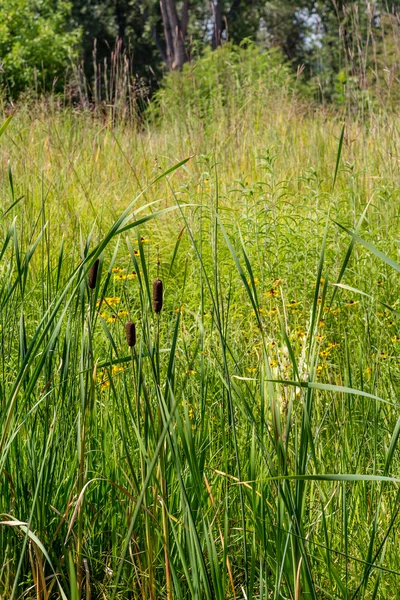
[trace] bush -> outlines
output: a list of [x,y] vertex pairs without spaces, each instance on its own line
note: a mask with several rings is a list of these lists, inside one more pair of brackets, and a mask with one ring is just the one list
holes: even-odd
[[290,94],[295,90],[296,78],[280,50],[276,48],[263,52],[253,43],[247,42],[239,46],[228,43],[222,46],[216,52],[206,48],[205,54],[196,62],[185,64],[182,73],[171,72],[164,78],[162,89],[156,94],[150,111],[152,116],[157,115],[174,119],[182,117],[182,110],[186,115],[192,111],[198,119],[213,119],[221,109],[225,112],[241,109],[245,103],[260,101],[264,103],[270,98],[283,91]]
[[40,91],[44,91],[48,89],[61,89],[66,70],[72,58],[76,57],[76,50],[81,34],[79,29],[68,30],[68,19],[71,9],[70,3],[63,0],[2,0],[0,7],[0,83],[8,96],[15,97],[23,91],[29,88],[39,87]]

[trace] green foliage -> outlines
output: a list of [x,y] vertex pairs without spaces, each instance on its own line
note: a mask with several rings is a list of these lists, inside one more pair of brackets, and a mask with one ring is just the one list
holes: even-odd
[[[391,13],[383,1],[365,5],[363,0],[333,3],[329,0],[287,0],[279,3],[263,0],[219,0],[213,4],[207,0],[191,0],[188,11],[188,25],[185,37],[185,50],[191,66],[184,69],[188,82],[169,76],[160,95],[178,97],[191,108],[195,105],[205,115],[221,93],[220,104],[227,106],[234,95],[240,106],[240,95],[246,96],[247,82],[258,77],[266,81],[269,89],[283,81],[287,75],[300,69],[311,86],[309,92],[318,88],[318,98],[344,106],[351,105],[361,112],[372,100],[377,107],[388,98],[394,105],[399,95],[397,58],[399,54],[397,0]],[[41,90],[61,89],[68,65],[74,64],[73,88],[86,107],[89,102],[111,104],[116,89],[125,91],[124,84],[129,80],[130,98],[136,91],[141,102],[159,88],[163,73],[170,63],[166,51],[165,30],[158,0],[4,0],[0,5],[0,83],[9,95],[15,97],[23,90],[37,88]],[[212,4],[220,23],[220,39],[228,47],[214,59],[209,49],[217,45]],[[205,55],[196,67],[200,74],[193,73],[193,60]],[[184,2],[176,0],[176,5],[180,15]],[[284,62],[283,57],[287,61],[283,72],[276,73]],[[194,84],[194,95],[188,92]],[[259,49],[248,43],[249,38]],[[226,53],[229,58],[224,66]]]
[[149,108],[149,115],[162,115],[164,119],[181,120],[183,112],[211,123],[218,117],[221,110],[226,112],[240,110],[246,102],[256,102],[260,95],[266,96],[280,93],[283,89],[289,93],[295,89],[295,78],[282,53],[276,48],[263,52],[253,42],[247,41],[241,45],[225,44],[214,51],[206,48],[202,57],[193,64],[185,64],[182,73],[171,72],[163,80],[162,88],[155,96],[153,105]]
[[80,37],[79,27],[68,31],[68,20],[72,4],[63,0],[36,0],[3,0],[0,4],[0,55],[1,59],[0,82],[5,88],[7,94],[15,97],[22,91],[37,86],[39,90],[60,89],[67,68],[70,64],[71,60],[77,56],[77,47]]

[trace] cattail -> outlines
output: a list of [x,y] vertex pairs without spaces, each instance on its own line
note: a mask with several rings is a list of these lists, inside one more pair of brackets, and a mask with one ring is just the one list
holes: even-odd
[[95,289],[96,287],[99,263],[99,259],[96,259],[96,260],[90,269],[88,279],[88,285],[90,289]]
[[161,280],[160,279],[156,279],[153,284],[153,308],[156,313],[160,313],[162,309],[163,305],[163,285]]
[[127,322],[125,327],[126,331],[126,337],[127,343],[129,347],[134,347],[136,343],[136,328],[135,323],[134,323],[130,321],[128,322]]

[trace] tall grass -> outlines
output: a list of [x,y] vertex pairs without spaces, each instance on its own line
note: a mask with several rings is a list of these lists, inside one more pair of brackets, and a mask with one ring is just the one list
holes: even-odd
[[[1,136],[2,233],[0,249],[1,355],[0,524],[0,589],[3,598],[296,598],[394,598],[400,572],[397,536],[399,503],[398,402],[400,334],[397,321],[398,137],[397,119],[371,114],[367,122],[347,122],[300,105],[294,94],[275,89],[265,98],[262,76],[250,82],[248,102],[234,94],[218,107],[214,124],[190,111],[187,117],[166,111],[158,124],[139,132],[119,123],[101,123],[84,114],[19,110]],[[153,311],[153,280],[163,280],[164,300],[161,312]],[[127,346],[125,322],[136,323],[136,345]],[[88,287],[90,268],[99,259],[96,287]]]

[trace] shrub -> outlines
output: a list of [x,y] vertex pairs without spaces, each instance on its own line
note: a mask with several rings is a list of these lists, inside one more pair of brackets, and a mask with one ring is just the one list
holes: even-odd
[[61,89],[66,70],[72,58],[76,57],[76,50],[81,34],[79,29],[68,30],[68,19],[71,8],[70,3],[63,0],[2,0],[0,8],[0,84],[5,90],[7,96],[15,97],[26,89],[35,87],[42,91],[49,89]]
[[156,94],[149,113],[153,116],[168,115],[174,120],[182,116],[182,111],[186,114],[193,112],[202,119],[214,118],[221,109],[239,110],[247,101],[266,101],[268,97],[283,91],[291,93],[296,85],[296,79],[290,66],[279,49],[275,48],[263,52],[253,43],[248,41],[238,46],[227,43],[215,51],[207,49],[202,57],[195,62],[185,64],[182,72],[171,72],[164,78],[162,89]]

